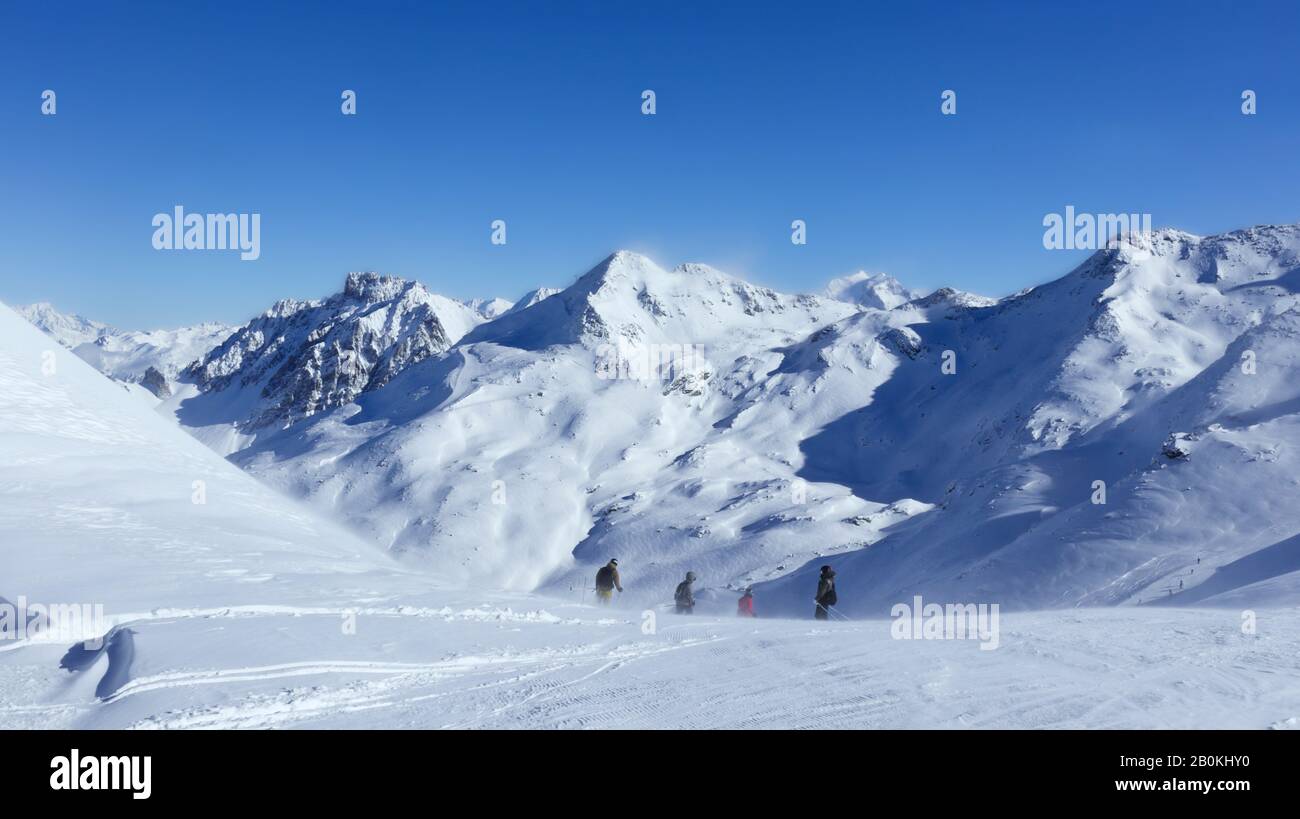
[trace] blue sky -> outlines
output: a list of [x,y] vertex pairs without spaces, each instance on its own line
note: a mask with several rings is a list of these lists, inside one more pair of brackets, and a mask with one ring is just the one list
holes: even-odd
[[[315,297],[338,290],[348,270],[369,269],[413,277],[452,297],[515,296],[537,285],[564,285],[616,247],[642,250],[665,266],[698,260],[779,289],[809,292],[854,269],[884,270],[917,287],[955,286],[996,296],[1058,276],[1080,261],[1080,253],[1042,249],[1043,216],[1071,205],[1089,212],[1150,212],[1155,223],[1209,234],[1254,224],[1300,221],[1300,9],[1287,3],[564,3],[8,3],[0,10],[0,298],[12,304],[47,299],[61,308],[131,328],[246,319],[282,296]],[[155,251],[150,219],[178,204],[190,210],[261,213],[261,259],[243,262],[233,253]],[[498,217],[508,224],[508,245],[491,245],[489,223]],[[1258,93],[1258,115],[1240,114],[1240,93],[1248,87]],[[939,114],[941,91],[957,90],[958,116]],[[340,114],[340,92],[357,90],[358,116]],[[790,221],[808,223],[808,245],[790,244]],[[40,116],[40,94],[57,91],[58,115]],[[658,114],[641,115],[641,91],[657,92]]]

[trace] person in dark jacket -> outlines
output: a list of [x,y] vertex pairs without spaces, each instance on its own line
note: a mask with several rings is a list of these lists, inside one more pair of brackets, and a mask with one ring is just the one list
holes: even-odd
[[756,617],[752,588],[751,586],[745,589],[743,596],[739,600],[737,614],[741,617]]
[[829,607],[834,606],[837,602],[834,579],[836,575],[835,571],[829,566],[823,566],[820,574],[816,598],[815,618],[819,620],[829,620]]
[[613,592],[616,587],[619,593],[623,591],[620,578],[617,559],[611,559],[607,565],[598,570],[596,577],[596,596],[599,604],[608,605],[611,601]]
[[676,614],[692,614],[695,603],[692,586],[693,583],[696,579],[694,572],[688,572],[684,581],[677,586],[675,594]]

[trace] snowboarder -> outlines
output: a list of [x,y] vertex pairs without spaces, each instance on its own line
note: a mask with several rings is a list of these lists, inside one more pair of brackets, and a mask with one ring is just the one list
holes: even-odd
[[828,565],[821,568],[816,598],[815,620],[829,620],[829,607],[834,606],[837,602],[834,579],[837,573]]
[[695,603],[692,586],[693,583],[696,579],[696,575],[692,572],[688,571],[684,581],[677,586],[675,593],[676,614],[692,614]]
[[608,605],[611,601],[613,592],[616,587],[621,594],[623,590],[619,573],[617,559],[611,559],[608,564],[598,570],[596,577],[596,595],[598,603],[602,605]]
[[737,614],[741,617],[756,617],[753,599],[752,587],[747,587],[744,592],[743,596],[739,599]]

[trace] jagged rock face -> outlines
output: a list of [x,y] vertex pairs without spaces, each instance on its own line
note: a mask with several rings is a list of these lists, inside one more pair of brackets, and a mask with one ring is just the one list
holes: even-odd
[[149,366],[140,380],[140,384],[152,394],[160,400],[172,396],[172,390],[165,375],[155,367]]
[[1197,439],[1194,435],[1187,433],[1171,433],[1162,444],[1162,455],[1171,460],[1186,459],[1190,454],[1192,446]]
[[906,356],[910,359],[915,359],[923,349],[923,343],[920,337],[915,331],[905,327],[899,327],[888,330],[880,335],[880,341],[896,352]]
[[349,273],[343,291],[323,301],[280,301],[184,372],[203,393],[217,393],[236,387],[256,389],[261,399],[249,417],[240,420],[240,427],[250,429],[287,423],[347,404],[364,392],[383,386],[406,367],[447,350],[460,337],[483,318],[473,307],[433,294],[417,282],[370,273]]

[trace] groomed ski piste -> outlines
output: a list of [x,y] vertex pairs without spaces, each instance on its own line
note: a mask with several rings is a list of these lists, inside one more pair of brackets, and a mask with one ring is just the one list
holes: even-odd
[[976,640],[893,639],[889,618],[813,621],[810,587],[807,619],[765,617],[760,593],[757,620],[732,617],[735,594],[701,589],[701,612],[681,618],[634,597],[639,567],[624,562],[625,597],[602,609],[579,589],[566,596],[440,588],[422,571],[264,486],[5,308],[0,310],[0,597],[40,605],[102,606],[104,620],[89,619],[85,633],[23,638],[12,619],[0,644],[0,728],[1286,728],[1300,719],[1300,612],[1293,607],[1259,608],[1253,629],[1244,629],[1241,606],[1195,609],[1137,606],[1002,612],[995,650]]

